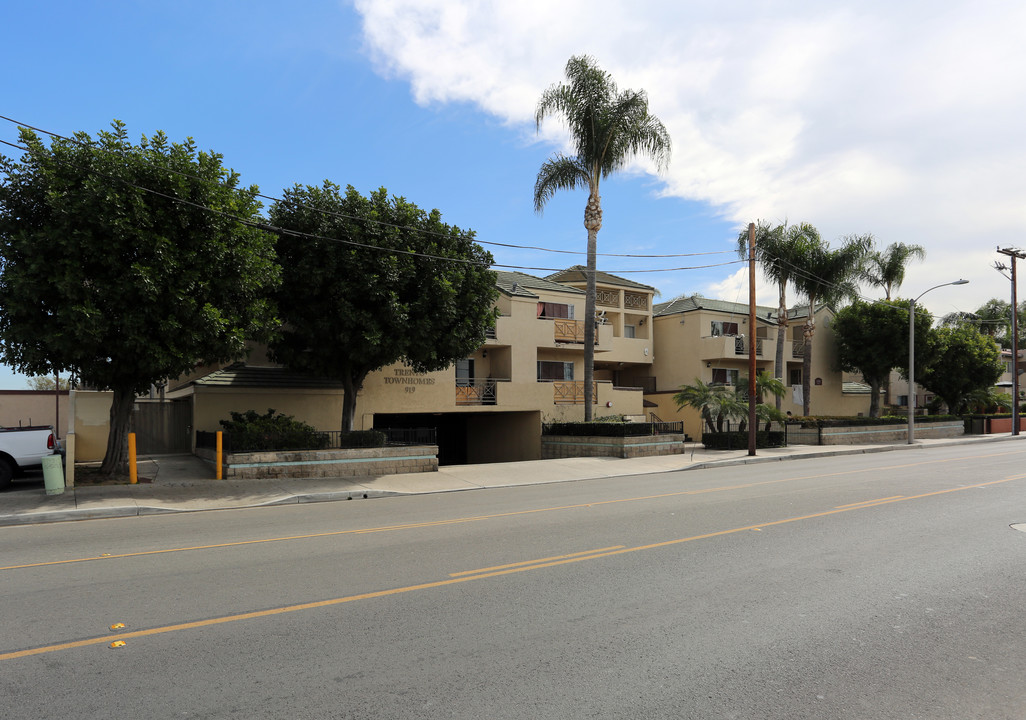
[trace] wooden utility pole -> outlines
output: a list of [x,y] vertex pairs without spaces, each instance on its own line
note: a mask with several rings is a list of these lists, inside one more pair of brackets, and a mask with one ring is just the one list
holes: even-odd
[[756,456],[756,434],[757,430],[756,417],[756,357],[757,345],[756,341],[755,262],[755,223],[749,223],[749,314],[748,333],[749,355],[749,381],[748,385],[749,417],[749,445],[748,452],[749,456]]
[[1011,434],[1015,436],[1019,435],[1020,414],[1018,358],[1019,352],[1018,347],[1017,302],[1016,259],[1026,259],[1026,253],[1016,248],[1008,248],[1004,249],[998,248],[997,252],[1011,258],[1011,283],[1012,371],[1013,392],[1012,415],[1012,429]]

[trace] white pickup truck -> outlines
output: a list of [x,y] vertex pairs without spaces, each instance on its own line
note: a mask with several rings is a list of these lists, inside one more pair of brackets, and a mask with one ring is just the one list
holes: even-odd
[[25,469],[42,465],[43,458],[59,452],[59,447],[54,434],[52,426],[20,427],[0,428],[0,488],[8,487],[13,476]]

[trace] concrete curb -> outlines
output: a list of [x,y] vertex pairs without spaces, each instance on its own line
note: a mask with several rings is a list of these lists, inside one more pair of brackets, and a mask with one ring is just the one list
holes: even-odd
[[373,489],[362,487],[321,492],[284,493],[280,496],[258,502],[242,501],[238,504],[204,507],[178,507],[138,504],[90,508],[73,508],[51,511],[0,514],[0,526],[14,526],[85,520],[179,514],[220,510],[249,509],[286,505],[431,494],[495,488],[582,481],[655,474],[744,465],[907,450],[924,450],[930,448],[1016,440],[1026,436],[1002,435],[931,441],[927,443],[866,446],[833,446],[828,449],[807,452],[782,454],[773,456],[737,457],[685,463],[675,468],[594,473],[583,476],[544,482],[520,482],[512,481],[498,484],[478,485],[465,480],[466,486],[413,491]]

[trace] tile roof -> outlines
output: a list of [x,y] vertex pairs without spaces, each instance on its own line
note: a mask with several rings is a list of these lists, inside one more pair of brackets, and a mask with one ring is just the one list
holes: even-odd
[[[707,310],[745,316],[749,314],[749,307],[747,303],[738,303],[695,296],[683,296],[667,302],[655,304],[652,309],[655,317],[697,310]],[[775,321],[777,314],[777,307],[757,305],[756,310],[757,319],[764,322]],[[808,306],[803,305],[791,307],[788,311],[788,319],[793,320],[808,317]],[[826,305],[821,305],[817,311],[824,309]]]
[[343,387],[341,382],[302,374],[279,367],[267,367],[249,366],[241,363],[237,363],[192,381],[194,385],[206,387],[242,387],[265,388],[300,388],[339,389]]
[[[694,296],[680,297],[670,301],[654,305],[653,312],[654,316],[669,315],[701,309],[747,316],[749,312],[748,304],[725,301]],[[765,320],[775,318],[776,314],[776,308],[756,305],[756,314],[758,319]]]
[[[596,283],[646,290],[655,292],[656,288],[600,271],[595,271]],[[586,282],[586,266],[576,265],[548,276],[544,279],[556,282]]]
[[503,271],[496,271],[496,284],[500,291],[512,296],[527,297],[538,297],[531,290],[538,290],[576,294],[584,294],[584,291],[565,285],[519,272]]

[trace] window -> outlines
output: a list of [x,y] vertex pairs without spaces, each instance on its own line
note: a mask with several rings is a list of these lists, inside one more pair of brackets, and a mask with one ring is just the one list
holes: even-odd
[[460,387],[466,387],[473,385],[474,371],[474,359],[463,359],[456,362],[456,385]]
[[802,385],[802,368],[793,368],[789,370],[789,379],[788,384],[792,386],[798,385]]
[[711,326],[711,336],[736,336],[738,333],[738,324],[735,322],[712,321]]
[[572,381],[574,378],[574,362],[547,361],[537,361],[538,381]]
[[897,395],[897,402],[898,406],[907,407],[909,403],[909,395]]
[[624,325],[624,338],[636,338],[636,327],[633,325]]
[[739,371],[735,369],[714,368],[712,371],[712,384],[717,385],[734,385],[738,382]]
[[574,319],[574,306],[562,303],[538,302],[537,307],[537,317],[543,319],[561,318],[570,319]]

